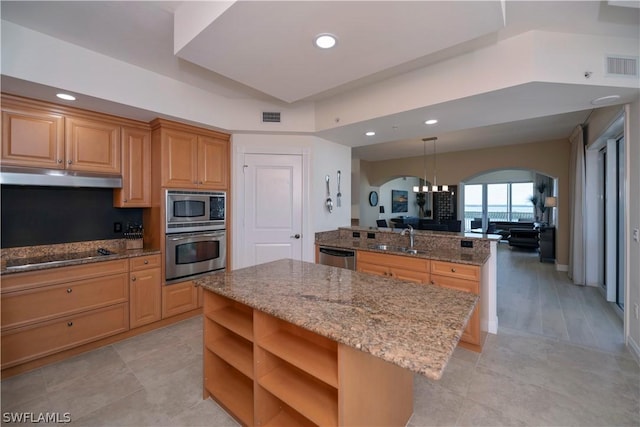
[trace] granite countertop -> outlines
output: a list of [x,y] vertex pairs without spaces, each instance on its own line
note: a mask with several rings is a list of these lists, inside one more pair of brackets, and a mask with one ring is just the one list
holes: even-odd
[[366,243],[357,240],[343,239],[338,238],[329,240],[316,241],[316,244],[325,247],[330,247],[344,249],[382,253],[390,255],[397,255],[458,263],[482,266],[489,258],[489,254],[479,254],[471,252],[462,252],[458,250],[443,248],[432,250],[417,248],[419,252],[415,254],[408,253],[397,250],[380,250],[375,248],[376,242]]
[[478,296],[470,293],[430,285],[416,284],[339,268],[285,259],[242,269],[215,273],[195,280],[196,285],[341,343],[360,350],[432,379],[440,379],[478,300]]
[[142,256],[159,254],[162,252],[158,249],[109,249],[110,254],[106,255],[102,255],[94,249],[85,251],[47,254],[41,254],[28,257],[12,258],[7,259],[0,269],[0,274],[4,275],[55,268],[84,264],[122,259]]

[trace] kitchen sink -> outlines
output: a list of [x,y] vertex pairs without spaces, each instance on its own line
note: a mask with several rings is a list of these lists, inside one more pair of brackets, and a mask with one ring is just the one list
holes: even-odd
[[386,251],[400,252],[403,253],[416,255],[414,254],[423,254],[427,252],[419,250],[418,249],[412,248],[401,247],[383,244],[372,244],[368,246],[371,249]]

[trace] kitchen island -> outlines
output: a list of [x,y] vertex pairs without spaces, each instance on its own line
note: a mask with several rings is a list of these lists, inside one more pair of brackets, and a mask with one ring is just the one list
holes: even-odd
[[327,425],[405,425],[412,413],[412,372],[434,379],[440,378],[457,344],[478,299],[476,295],[450,289],[412,283],[299,261],[280,260],[273,262],[237,270],[212,274],[196,281],[205,291],[204,324],[204,397],[211,396],[245,425],[280,425],[284,423]]

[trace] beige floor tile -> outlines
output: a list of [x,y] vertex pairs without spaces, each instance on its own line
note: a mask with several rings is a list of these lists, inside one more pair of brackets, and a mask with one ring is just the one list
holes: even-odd
[[41,370],[40,369],[2,380],[0,387],[1,391],[1,403],[3,411],[12,409],[23,403],[37,399],[45,399],[47,395],[46,386],[46,382]]

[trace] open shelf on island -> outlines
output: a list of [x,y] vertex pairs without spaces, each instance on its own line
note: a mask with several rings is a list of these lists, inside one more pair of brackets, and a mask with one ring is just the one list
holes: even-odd
[[312,427],[316,425],[276,397],[267,391],[262,387],[258,386],[256,390],[259,403],[256,416],[256,425],[260,425],[264,427]]
[[208,308],[205,312],[205,316],[222,326],[239,335],[249,341],[253,342],[253,329],[252,310],[248,307],[223,297],[210,293],[206,293],[212,295],[207,297],[207,302],[211,302],[205,306]]
[[268,373],[258,378],[258,383],[268,391],[317,425],[338,425],[338,393],[336,388],[331,387],[290,364],[266,353],[264,364],[272,367]]
[[337,345],[333,349],[323,347],[312,341],[291,333],[285,330],[281,330],[270,335],[264,339],[259,341],[259,345],[266,350],[293,365],[335,388],[338,388],[337,361]]
[[253,379],[253,344],[236,335],[228,334],[206,343],[205,345],[208,350],[214,353],[226,362],[248,377]]
[[205,365],[209,368],[205,374],[205,387],[215,400],[217,401],[245,425],[254,425],[254,407],[253,380],[243,374],[217,356],[212,352],[207,350],[204,355],[205,359]]

